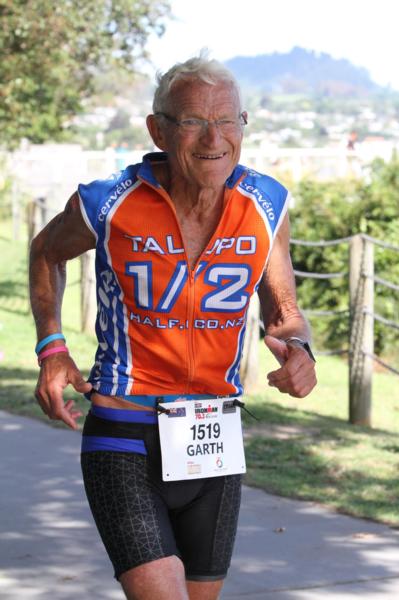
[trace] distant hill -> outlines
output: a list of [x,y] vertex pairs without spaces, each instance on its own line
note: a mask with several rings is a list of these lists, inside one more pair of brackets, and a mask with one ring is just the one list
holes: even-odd
[[367,69],[355,66],[347,59],[335,59],[327,53],[320,53],[295,46],[290,52],[251,56],[238,56],[228,60],[224,63],[235,75],[244,90],[253,89],[270,93],[297,94],[319,94],[331,96],[362,96],[380,91],[383,89],[371,80]]

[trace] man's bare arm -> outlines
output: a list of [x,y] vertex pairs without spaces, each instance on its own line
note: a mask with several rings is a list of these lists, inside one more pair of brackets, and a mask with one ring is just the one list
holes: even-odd
[[268,374],[269,384],[278,388],[281,392],[300,397],[307,395],[316,384],[314,362],[303,348],[294,347],[284,341],[291,337],[297,337],[304,341],[310,341],[310,327],[298,307],[296,298],[295,281],[289,250],[289,220],[287,214],[276,237],[273,248],[258,291],[266,334],[265,343],[280,363],[281,368]]
[[288,216],[286,216],[279,230],[266,268],[258,291],[266,334],[283,339],[293,336],[297,336],[310,341],[310,330],[307,322],[298,308],[296,296],[295,280],[289,250],[289,223]]
[[[61,316],[61,309],[66,280],[66,261],[76,257],[95,246],[95,238],[85,223],[80,211],[78,195],[74,194],[67,203],[65,210],[54,218],[32,241],[30,253],[30,294],[32,310],[36,325],[38,341],[53,333],[62,331]],[[73,410],[73,404],[70,400],[64,405],[62,390],[70,383],[80,392],[90,391],[91,385],[85,382],[71,357],[64,353],[56,353],[46,358],[42,363],[36,391],[36,396],[43,410],[50,418],[62,420],[71,427],[76,428],[76,419],[79,413]],[[58,340],[47,345],[45,349],[61,344]]]
[[61,307],[66,279],[66,261],[76,257],[88,250],[95,247],[95,240],[84,221],[80,211],[78,197],[75,193],[69,200],[64,211],[56,216],[32,241],[30,252],[30,293],[32,310],[35,320],[39,340],[61,329]]

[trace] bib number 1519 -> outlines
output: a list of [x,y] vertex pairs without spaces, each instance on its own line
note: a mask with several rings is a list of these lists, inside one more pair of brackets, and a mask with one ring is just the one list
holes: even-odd
[[216,439],[220,437],[221,431],[219,423],[210,423],[208,424],[193,425],[190,429],[192,432],[192,438],[194,441],[197,440],[210,439],[214,438]]

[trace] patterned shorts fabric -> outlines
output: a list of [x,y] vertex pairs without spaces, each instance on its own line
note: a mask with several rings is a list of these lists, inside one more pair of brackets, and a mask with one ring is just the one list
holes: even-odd
[[[129,569],[160,558],[175,555],[181,558],[184,565],[187,579],[198,581],[210,581],[224,578],[229,567],[236,533],[241,493],[241,475],[235,475],[185,481],[163,482],[161,472],[161,457],[157,424],[122,422],[113,422],[88,413],[83,432],[84,447],[91,451],[82,451],[81,464],[87,498],[100,535],[114,568],[116,578]],[[116,450],[96,450],[96,445],[86,443],[89,438],[97,440],[134,440],[143,443],[146,453]]]

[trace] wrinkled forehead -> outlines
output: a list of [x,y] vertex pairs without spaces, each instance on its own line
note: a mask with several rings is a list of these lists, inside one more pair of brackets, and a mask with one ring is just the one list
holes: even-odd
[[180,78],[171,85],[167,99],[167,109],[175,112],[187,109],[190,106],[209,110],[216,109],[223,106],[232,110],[238,114],[241,110],[241,105],[239,92],[237,88],[231,81],[223,80],[219,80],[214,83],[207,83],[198,78],[190,77]]

